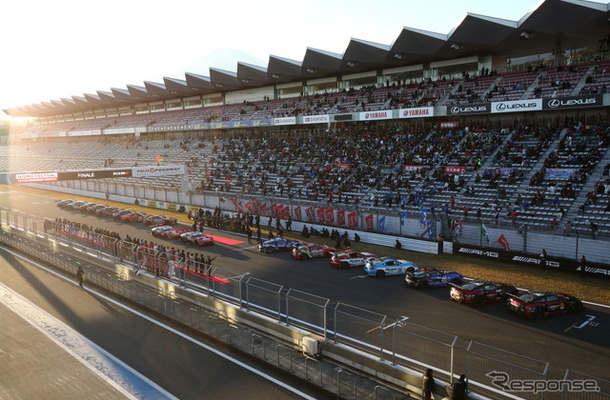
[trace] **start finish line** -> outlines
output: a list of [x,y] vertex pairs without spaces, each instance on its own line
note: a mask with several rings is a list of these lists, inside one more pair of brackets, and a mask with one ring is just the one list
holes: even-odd
[[185,165],[168,165],[166,166],[153,166],[111,169],[66,171],[46,172],[29,172],[4,174],[4,177],[0,177],[0,183],[14,184],[27,183],[54,182],[74,180],[111,178],[132,177],[138,178],[143,177],[155,177],[175,175],[184,175],[186,171]]

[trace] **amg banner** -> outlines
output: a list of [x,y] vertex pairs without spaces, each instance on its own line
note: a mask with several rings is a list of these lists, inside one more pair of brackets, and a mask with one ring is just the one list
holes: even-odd
[[478,104],[471,104],[463,105],[447,106],[447,114],[450,115],[475,114],[490,113],[491,109],[491,103],[482,103]]
[[[523,264],[528,264],[539,268],[556,269],[572,272],[581,273],[578,261],[569,259],[548,257],[543,266],[543,262],[539,256],[525,253],[496,249],[480,248],[472,246],[461,246],[454,243],[453,250],[454,254],[459,255],[465,255],[488,259],[492,259],[500,261],[505,261]],[[585,273],[600,276],[605,276],[610,278],[610,266],[602,264],[588,263]]]
[[603,99],[602,95],[592,95],[588,96],[578,96],[544,99],[543,104],[543,110],[566,109],[575,108],[594,107],[603,105]]

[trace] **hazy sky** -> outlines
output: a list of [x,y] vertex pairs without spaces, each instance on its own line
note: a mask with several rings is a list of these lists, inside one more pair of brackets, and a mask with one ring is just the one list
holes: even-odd
[[184,79],[184,71],[209,76],[208,68],[193,69],[200,59],[221,49],[238,49],[268,64],[269,54],[302,61],[307,47],[343,53],[352,37],[390,45],[405,26],[446,34],[463,20],[467,12],[513,20],[517,20],[540,5],[540,0],[446,0],[426,1],[404,0],[310,0],[304,1],[286,0],[234,1],[176,0],[168,1],[146,0],[52,0],[13,0],[3,2],[0,20],[0,109],[13,107],[118,87],[125,88],[127,84],[143,85],[144,80],[161,82],[164,76]]

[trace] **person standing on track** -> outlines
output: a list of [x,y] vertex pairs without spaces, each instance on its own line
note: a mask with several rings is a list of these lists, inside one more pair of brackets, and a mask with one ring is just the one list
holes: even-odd
[[83,284],[84,284],[85,277],[84,276],[84,270],[82,266],[80,264],[76,273],[77,278],[79,283],[80,288],[84,288]]

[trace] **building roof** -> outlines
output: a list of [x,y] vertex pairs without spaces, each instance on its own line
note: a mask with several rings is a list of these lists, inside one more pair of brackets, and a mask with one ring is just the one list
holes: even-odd
[[210,67],[208,76],[185,72],[185,80],[164,77],[164,83],[144,82],[144,86],[127,85],[127,90],[114,88],[109,91],[96,90],[97,95],[85,94],[67,99],[45,101],[38,104],[17,107],[7,110],[10,115],[37,117],[65,114],[102,107],[119,107],[132,104],[273,85],[279,83],[295,82],[385,68],[411,65],[478,55],[491,55],[512,58],[530,55],[548,53],[558,49],[565,50],[595,46],[601,40],[608,37],[610,29],[610,3],[596,3],[584,0],[544,0],[536,9],[526,14],[517,22],[494,17],[468,13],[461,23],[447,34],[436,33],[408,27],[404,27],[394,42],[388,45],[370,42],[362,39],[352,39],[342,55],[319,49],[308,48],[302,62],[271,55],[266,68],[241,62],[237,63],[237,73]]

